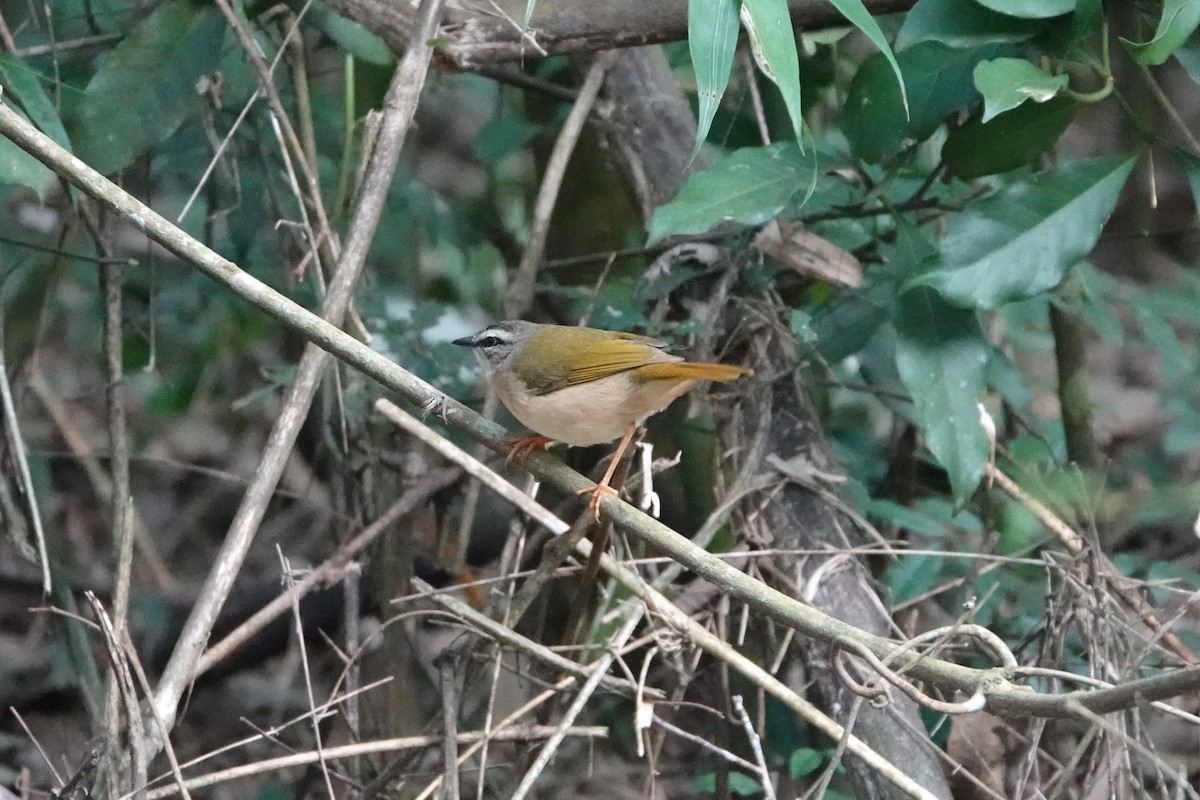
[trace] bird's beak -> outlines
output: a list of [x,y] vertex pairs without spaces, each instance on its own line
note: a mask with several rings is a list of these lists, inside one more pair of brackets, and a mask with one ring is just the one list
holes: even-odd
[[452,344],[464,347],[474,347],[476,343],[476,338],[473,334],[472,336],[463,337],[452,341]]

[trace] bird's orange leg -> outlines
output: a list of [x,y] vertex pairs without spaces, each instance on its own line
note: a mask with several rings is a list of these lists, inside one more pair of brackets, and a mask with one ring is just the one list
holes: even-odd
[[633,424],[627,429],[620,442],[601,481],[593,488],[580,490],[576,493],[581,496],[591,494],[588,504],[588,509],[592,512],[597,521],[600,517],[600,504],[602,499],[606,494],[615,496],[619,493],[609,485],[624,452],[627,448],[637,429],[637,425]]
[[540,435],[521,435],[510,437],[509,441],[511,448],[506,458],[506,464],[518,456],[523,460],[535,451],[540,449],[544,449],[556,440]]

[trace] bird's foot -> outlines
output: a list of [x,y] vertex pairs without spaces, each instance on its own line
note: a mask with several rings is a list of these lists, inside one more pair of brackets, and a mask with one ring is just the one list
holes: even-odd
[[603,496],[610,495],[614,497],[619,496],[619,492],[613,488],[605,481],[592,488],[582,489],[577,492],[578,496],[591,495],[587,506],[598,522],[600,518],[600,506]]
[[532,453],[537,450],[546,448],[557,440],[539,435],[522,435],[510,437],[509,441],[511,448],[506,459],[507,463],[518,457],[523,461]]

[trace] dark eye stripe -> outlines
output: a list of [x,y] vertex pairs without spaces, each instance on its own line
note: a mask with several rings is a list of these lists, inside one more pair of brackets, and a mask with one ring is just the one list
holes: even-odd
[[502,344],[502,340],[496,336],[487,336],[477,340],[477,347],[490,348]]

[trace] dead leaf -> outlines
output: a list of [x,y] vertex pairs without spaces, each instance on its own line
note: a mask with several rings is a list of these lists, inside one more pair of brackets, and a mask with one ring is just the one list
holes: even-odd
[[764,226],[755,237],[752,243],[755,248],[803,276],[850,288],[859,288],[863,282],[861,263],[854,255],[810,231],[801,225],[776,219]]

